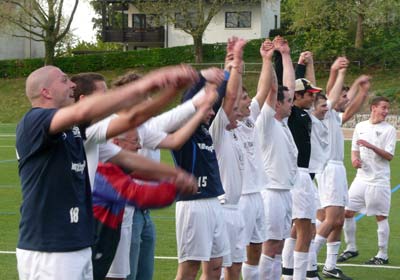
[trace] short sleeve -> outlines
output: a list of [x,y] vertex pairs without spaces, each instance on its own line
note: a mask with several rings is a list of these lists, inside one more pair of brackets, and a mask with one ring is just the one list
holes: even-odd
[[223,144],[221,143],[222,141],[221,140],[226,129],[226,127],[230,122],[227,115],[226,114],[222,107],[218,110],[218,111],[209,129],[209,131],[213,140],[215,146],[216,145]]
[[353,151],[359,151],[359,144],[358,146],[357,142],[359,139],[358,127],[359,127],[357,124],[356,126],[353,133],[351,149]]
[[86,140],[87,142],[96,143],[104,143],[108,140],[106,138],[108,126],[109,126],[110,122],[114,116],[112,117],[110,116],[93,124],[87,128],[85,133],[86,135]]
[[261,107],[256,98],[253,98],[251,103],[250,106],[250,115],[254,122],[256,121],[261,111]]
[[142,147],[149,149],[157,149],[157,148],[162,141],[166,138],[168,134],[167,133],[153,127],[151,123],[146,122],[137,128],[137,129]]
[[99,147],[99,161],[102,162],[106,162],[111,158],[118,154],[122,149],[118,146],[110,142],[105,142],[107,143],[100,144]]
[[394,155],[395,151],[395,148],[397,139],[397,133],[394,127],[390,126],[390,129],[388,134],[386,138],[386,144],[384,148],[386,152],[391,153],[389,154]]

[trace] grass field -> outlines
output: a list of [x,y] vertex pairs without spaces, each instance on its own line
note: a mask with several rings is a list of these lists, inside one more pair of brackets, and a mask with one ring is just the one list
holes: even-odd
[[[1,170],[0,177],[0,279],[17,279],[16,258],[14,253],[18,235],[19,209],[21,197],[17,169],[17,163],[15,159],[15,124],[0,124],[0,166]],[[363,262],[375,255],[377,248],[376,224],[373,218],[367,217],[362,218],[357,224],[357,243],[359,247],[360,255],[349,263],[343,269],[347,274],[355,279],[399,279],[400,265],[400,220],[397,216],[400,212],[400,191],[392,194],[392,204],[390,222],[391,230],[389,251],[390,259],[390,265],[385,268],[362,266]],[[176,254],[174,206],[161,210],[153,211],[152,216],[157,228],[157,239],[155,269],[155,279],[174,279],[177,265]],[[392,162],[392,186],[394,187],[400,184],[400,158],[396,156]],[[354,177],[354,169],[349,167],[349,141],[346,141],[346,157],[345,162],[348,169],[348,179],[350,183]],[[162,157],[164,162],[172,164],[169,152],[163,152]],[[324,257],[322,253],[318,261],[324,262]],[[397,151],[400,149],[398,144]]]

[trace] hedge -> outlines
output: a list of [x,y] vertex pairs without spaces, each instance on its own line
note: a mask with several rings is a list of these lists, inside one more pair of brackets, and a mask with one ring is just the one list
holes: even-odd
[[[194,63],[193,46],[180,46],[182,47],[164,48],[158,48],[132,51],[79,55],[68,57],[60,57],[55,59],[55,65],[67,73],[73,73],[132,68],[139,67],[158,67],[168,65],[183,63]],[[359,60],[364,67],[376,67],[391,68],[400,66],[400,39],[394,38],[384,43],[377,46],[372,44],[363,49],[359,50],[350,47],[340,50],[345,53],[350,60]],[[0,60],[0,78],[8,78],[25,77],[34,70],[44,65],[44,59]],[[338,47],[326,41],[315,45],[309,49],[314,52],[317,61],[333,61],[336,56],[341,53],[336,50]],[[204,62],[216,62],[220,63],[224,61],[225,51],[225,44],[205,44],[203,47],[203,56]],[[295,36],[291,35],[286,36],[291,47],[294,62],[301,52],[310,44],[308,34],[298,35]],[[247,62],[260,62],[260,58],[259,49],[263,39],[256,39],[248,42],[244,51],[244,60]]]

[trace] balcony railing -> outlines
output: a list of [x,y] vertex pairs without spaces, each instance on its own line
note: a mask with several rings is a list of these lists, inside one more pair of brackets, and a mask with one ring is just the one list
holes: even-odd
[[138,46],[142,45],[145,46],[164,46],[164,37],[165,32],[163,27],[157,28],[155,29],[141,30],[129,28],[120,29],[109,27],[103,30],[103,42],[122,42],[137,43]]

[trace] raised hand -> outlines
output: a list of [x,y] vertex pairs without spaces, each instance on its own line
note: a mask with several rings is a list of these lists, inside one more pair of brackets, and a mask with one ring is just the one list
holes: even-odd
[[340,69],[347,68],[349,64],[349,62],[347,58],[345,57],[338,57],[331,66],[331,70],[335,71],[339,71]]
[[361,76],[357,78],[355,82],[358,84],[360,89],[365,91],[369,91],[371,84],[370,79],[371,81],[371,76],[367,75],[361,75]]
[[313,53],[309,51],[305,51],[301,53],[298,61],[298,64],[302,64],[306,65],[312,63],[313,63]]
[[199,77],[197,71],[191,67],[187,65],[181,64],[182,65],[170,66],[161,68],[153,71],[143,77],[142,79],[146,79],[151,85],[152,90],[159,89],[167,87],[174,87],[178,89],[191,85],[198,81]]
[[263,58],[271,60],[275,49],[273,42],[268,39],[266,39],[262,44],[260,48],[260,53],[262,57]]
[[287,40],[280,36],[276,36],[273,41],[276,50],[278,50],[282,55],[286,54],[290,54],[290,49]]

